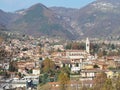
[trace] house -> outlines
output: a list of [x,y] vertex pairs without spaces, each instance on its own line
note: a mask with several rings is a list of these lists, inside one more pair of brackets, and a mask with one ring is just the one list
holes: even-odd
[[95,80],[83,80],[85,81],[81,81],[82,86],[91,87],[95,84],[94,81]]
[[[70,87],[70,90],[74,90],[74,89],[78,90],[83,86],[92,87],[94,83],[94,81],[92,80],[80,81],[72,80],[66,85],[69,90]],[[50,89],[51,90],[60,90],[60,83],[58,82],[49,82],[48,85]]]
[[59,50],[63,51],[64,49],[63,45],[54,45],[53,48],[55,50]]
[[112,70],[108,70],[106,73],[108,78],[113,78],[118,76],[120,72],[120,70],[114,69]]
[[81,70],[80,74],[81,74],[80,80],[82,81],[89,80],[93,80],[96,76],[98,74],[102,72],[106,72],[107,70],[94,69],[89,69],[85,70]]
[[116,64],[114,60],[114,57],[107,57],[106,61],[107,61],[109,69],[110,68],[116,68]]
[[32,70],[32,74],[35,75],[39,75],[40,73],[40,68],[35,68],[33,69]]
[[95,65],[99,65],[97,66],[102,70],[106,70],[107,69],[109,64],[103,59],[102,61],[100,60],[96,60],[91,62]]
[[83,60],[87,58],[88,53],[86,51],[82,50],[67,50],[65,51],[66,55],[66,58],[69,58],[73,60],[80,59],[78,60]]
[[25,67],[20,67],[19,69],[18,67],[18,72],[21,72],[22,74],[26,74],[26,72]]
[[33,69],[35,66],[35,62],[33,61],[20,61],[18,62],[17,63],[17,67],[18,69],[21,68]]
[[93,64],[88,64],[84,66],[84,69],[93,69],[94,68]]
[[49,90],[60,90],[60,83],[58,82],[50,82],[46,85],[51,89]]
[[71,63],[70,59],[66,58],[59,57],[55,58],[52,60],[55,62],[56,66],[61,67],[65,67],[66,66],[71,67]]

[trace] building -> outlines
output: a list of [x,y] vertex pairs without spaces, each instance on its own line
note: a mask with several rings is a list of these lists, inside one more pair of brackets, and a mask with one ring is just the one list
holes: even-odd
[[90,42],[88,38],[86,38],[86,52],[89,53],[90,53]]
[[32,69],[33,76],[34,75],[39,75],[40,73],[40,68],[36,68]]

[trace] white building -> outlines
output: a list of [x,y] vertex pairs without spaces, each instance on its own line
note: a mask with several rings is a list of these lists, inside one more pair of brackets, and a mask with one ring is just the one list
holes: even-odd
[[39,75],[40,73],[40,69],[38,68],[34,68],[36,69],[33,69],[32,73],[35,75]]
[[90,42],[88,38],[86,38],[86,52],[89,53],[90,53]]
[[85,50],[67,50],[66,53],[66,58],[75,59],[85,59],[88,54]]

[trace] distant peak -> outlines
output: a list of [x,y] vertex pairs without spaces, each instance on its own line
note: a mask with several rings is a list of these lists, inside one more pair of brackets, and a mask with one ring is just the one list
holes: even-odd
[[95,0],[100,2],[104,1],[102,2],[109,2],[116,3],[120,3],[120,1],[118,0]]
[[4,12],[4,11],[0,9],[0,12]]
[[29,8],[41,7],[48,9],[46,6],[40,3],[36,3],[38,4],[35,4]]

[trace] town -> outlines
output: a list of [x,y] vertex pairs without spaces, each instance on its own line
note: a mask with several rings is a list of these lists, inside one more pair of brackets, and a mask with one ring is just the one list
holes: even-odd
[[[0,90],[61,90],[60,87],[63,90],[87,90],[87,88],[91,88],[95,86],[96,83],[102,83],[99,85],[105,84],[105,78],[110,80],[114,79],[116,80],[120,80],[119,76],[120,70],[120,45],[119,41],[114,42],[110,41],[98,40],[87,38],[84,39],[79,41],[75,41],[61,40],[60,38],[52,39],[54,38],[43,37],[37,38],[30,36],[24,35],[20,38],[13,37],[11,38],[0,38]],[[117,89],[114,90],[118,90],[120,89],[120,83],[115,84]],[[97,88],[99,87],[100,88],[102,86],[96,86]],[[108,90],[112,90],[114,89],[106,89]],[[96,89],[91,89],[94,90]]]

